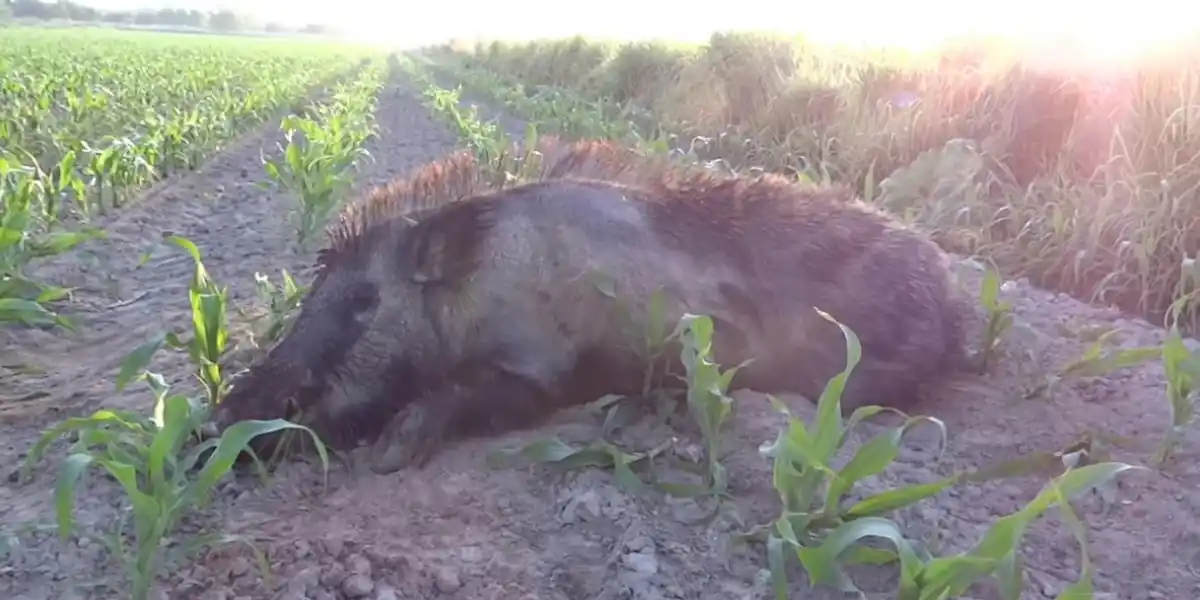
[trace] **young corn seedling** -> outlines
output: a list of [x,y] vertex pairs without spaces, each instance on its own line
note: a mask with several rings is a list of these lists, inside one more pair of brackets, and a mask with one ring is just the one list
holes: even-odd
[[1111,329],[1099,335],[1081,356],[1071,361],[1056,372],[1047,376],[1044,382],[1029,393],[1033,396],[1052,396],[1057,387],[1065,380],[1075,377],[1102,377],[1124,368],[1139,365],[1163,354],[1163,347],[1143,347],[1119,350],[1106,353],[1105,350],[1114,336],[1119,332],[1115,329]]
[[120,390],[147,365],[154,354],[165,344],[177,350],[186,350],[196,370],[196,374],[206,391],[206,399],[210,405],[216,405],[227,390],[228,383],[222,375],[220,362],[226,350],[229,337],[227,318],[227,288],[219,286],[209,276],[202,262],[199,250],[190,240],[177,236],[170,236],[167,240],[185,249],[193,259],[195,268],[189,288],[189,299],[192,317],[192,335],[185,340],[174,332],[166,332],[136,348],[122,364],[116,381]]
[[[1020,570],[1016,554],[1024,527],[1048,509],[1109,480],[1118,473],[1135,467],[1118,463],[1102,463],[1069,470],[1056,479],[1028,506],[996,523],[973,550],[955,557],[933,558],[906,539],[898,524],[881,515],[919,502],[965,480],[981,480],[980,476],[962,472],[933,482],[881,492],[843,508],[842,501],[855,483],[881,472],[896,459],[905,432],[924,421],[938,427],[945,442],[945,425],[931,417],[909,417],[894,409],[877,406],[858,407],[844,423],[839,400],[848,379],[861,357],[861,347],[855,333],[839,323],[847,346],[847,367],[830,381],[821,395],[813,422],[808,424],[788,415],[789,424],[770,445],[764,445],[762,453],[773,460],[774,483],[782,502],[782,511],[767,539],[768,560],[776,599],[786,600],[788,585],[785,568],[789,554],[797,557],[813,584],[825,585],[866,598],[843,570],[842,565],[900,563],[899,600],[938,600],[961,596],[976,580],[991,575],[1000,580],[1005,600],[1018,600],[1020,592]],[[852,429],[864,420],[886,410],[906,417],[903,425],[883,431],[859,446],[839,470],[832,466],[833,459],[844,446]],[[1086,546],[1083,542],[1085,570],[1072,590],[1090,589],[1091,572],[1087,562]],[[873,538],[889,542],[894,551],[864,546],[859,543]],[[772,397],[771,402],[786,415],[788,409]],[[1085,597],[1064,595],[1063,599]]]
[[265,274],[255,273],[257,295],[260,303],[266,306],[266,313],[253,318],[257,330],[254,335],[254,344],[261,348],[272,345],[279,340],[297,315],[307,288],[298,285],[287,270],[283,269],[281,273],[282,284],[277,287]]
[[382,84],[382,71],[373,64],[351,86],[338,88],[329,104],[313,108],[314,117],[291,115],[285,118],[281,125],[285,132],[286,147],[280,146],[283,156],[281,161],[262,160],[268,176],[297,196],[300,202],[298,236],[300,243],[305,244],[323,227],[330,215],[341,203],[352,184],[353,171],[361,160],[371,156],[363,146],[375,133],[373,124],[374,98]]
[[[666,333],[666,293],[661,289],[655,291],[650,297],[645,317],[640,323],[633,318],[628,305],[617,293],[614,280],[598,273],[593,275],[593,283],[599,291],[613,300],[615,317],[623,326],[630,339],[639,340],[641,345],[637,349],[646,367],[640,400],[654,400],[661,417],[670,416],[675,396],[662,388],[662,378],[671,375],[661,359],[669,345],[678,341],[685,375],[673,375],[686,383],[686,404],[688,411],[700,429],[705,445],[704,483],[700,486],[661,481],[656,484],[657,489],[678,497],[716,496],[720,501],[727,497],[728,480],[725,468],[719,461],[721,428],[732,413],[732,399],[728,394],[728,388],[737,372],[751,361],[723,371],[711,359],[714,328],[712,319],[704,315],[685,314],[670,334]],[[604,425],[606,435],[614,424],[625,420],[618,411],[630,403],[617,403],[622,397],[608,396],[597,404],[608,407]],[[677,464],[687,470],[688,465]]]
[[[714,496],[720,501],[728,498],[728,478],[725,468],[719,461],[721,428],[732,412],[732,398],[727,395],[728,388],[738,369],[745,364],[723,371],[711,359],[713,323],[709,316],[687,314],[682,317],[674,332],[669,335],[656,334],[653,327],[645,336],[647,347],[656,357],[669,342],[679,340],[681,359],[687,371],[687,408],[700,429],[705,443],[704,483],[700,486],[657,481],[653,487],[672,495],[682,497]],[[570,445],[555,437],[535,442],[516,450],[499,450],[488,456],[488,464],[495,468],[523,460],[552,465],[564,469],[576,469],[586,467],[613,468],[617,482],[634,491],[645,491],[649,486],[634,472],[634,468],[661,455],[674,442],[668,441],[645,451],[628,453],[603,439],[581,446]],[[596,402],[594,408],[609,408],[604,425],[606,432],[614,418],[614,405],[621,396],[606,396]],[[657,293],[652,305],[663,305],[661,291]],[[652,313],[663,313],[663,309],[651,309]],[[719,501],[713,516],[721,505]]]
[[[832,552],[834,559],[847,550],[846,562],[876,562],[880,557],[877,551],[849,547],[861,538],[886,535],[902,539],[895,524],[876,515],[909,505],[939,492],[957,482],[957,477],[950,477],[928,484],[887,491],[867,498],[848,508],[842,508],[842,499],[858,481],[881,472],[896,458],[904,434],[912,427],[927,422],[939,428],[944,443],[945,429],[941,421],[931,417],[909,417],[897,410],[878,406],[866,406],[856,409],[847,421],[843,419],[840,402],[843,389],[861,357],[861,348],[856,334],[820,310],[821,316],[841,327],[846,344],[847,367],[829,381],[818,401],[816,413],[811,424],[794,417],[783,403],[769,396],[770,402],[787,417],[788,424],[771,444],[762,446],[759,452],[772,460],[774,484],[782,500],[782,512],[767,539],[769,565],[777,599],[786,599],[787,580],[784,568],[789,551],[800,559],[814,583],[831,583],[842,589],[854,589],[828,554]],[[903,425],[882,432],[860,446],[840,470],[833,467],[833,460],[844,447],[851,432],[862,421],[883,411],[894,412],[905,418]],[[866,523],[874,524],[873,528],[863,528]]]
[[1000,300],[999,295],[1001,288],[1001,278],[997,269],[991,267],[986,270],[983,280],[980,301],[987,314],[987,320],[982,341],[982,346],[976,363],[980,372],[985,372],[994,359],[1003,335],[1011,326],[1013,322],[1012,307],[1010,302]]
[[1200,379],[1200,354],[1188,348],[1184,343],[1178,325],[1179,316],[1186,303],[1193,299],[1183,296],[1172,305],[1170,315],[1173,321],[1168,330],[1167,339],[1161,350],[1164,369],[1167,377],[1167,392],[1171,415],[1171,424],[1153,460],[1160,466],[1166,462],[1184,434],[1194,421],[1198,387],[1197,383]]
[[102,230],[87,227],[75,232],[55,231],[38,217],[44,212],[37,209],[38,203],[51,203],[62,187],[71,187],[70,182],[59,186],[37,169],[23,166],[13,160],[0,157],[0,261],[0,323],[15,323],[27,326],[57,326],[72,330],[70,321],[49,309],[46,305],[68,295],[69,290],[37,282],[25,276],[24,269],[27,264],[38,258],[60,254],[74,248],[88,240],[103,237]]
[[[196,247],[184,238],[171,239],[193,256],[197,267],[190,288],[193,336],[187,344],[171,334],[137,348],[123,363],[116,384],[119,391],[132,381],[146,380],[155,397],[153,416],[148,417],[133,411],[103,408],[89,416],[68,419],[46,431],[29,453],[22,470],[24,480],[52,442],[71,433],[76,437],[60,467],[55,495],[58,532],[65,542],[73,530],[73,501],[80,478],[93,464],[101,467],[122,486],[130,505],[107,536],[97,538],[125,567],[131,586],[131,599],[146,600],[160,567],[192,555],[202,547],[234,541],[246,542],[256,556],[265,579],[271,577],[265,556],[246,539],[212,533],[173,546],[171,535],[182,518],[208,502],[211,491],[256,436],[295,428],[311,435],[327,470],[326,450],[311,430],[281,419],[266,421],[244,421],[227,428],[222,435],[186,448],[188,440],[201,440],[200,431],[223,384],[215,366],[227,334],[224,323],[225,289],[218,289],[205,272]],[[144,368],[163,341],[188,350],[209,397],[195,398],[170,393],[165,378]]]
[[293,115],[284,118],[282,126],[285,130],[286,147],[280,146],[283,156],[282,160],[276,161],[263,158],[264,168],[269,177],[293,193],[299,200],[298,240],[303,246],[323,227],[331,213],[336,209],[353,182],[347,169],[357,158],[366,154],[365,149],[343,147],[339,140],[326,133],[321,124],[314,120]]
[[[1090,561],[1085,526],[1075,514],[1070,502],[1095,488],[1105,485],[1122,472],[1145,468],[1113,461],[1077,467],[1068,467],[1065,472],[1049,481],[1031,502],[1019,510],[1000,519],[987,530],[980,541],[970,550],[954,556],[933,558],[923,557],[900,538],[892,538],[896,545],[902,573],[897,600],[939,600],[964,596],[973,584],[985,577],[991,577],[997,582],[1003,600],[1020,600],[1023,588],[1023,569],[1018,551],[1023,534],[1029,525],[1048,510],[1057,507],[1062,518],[1080,546],[1080,577],[1056,596],[1056,600],[1091,600],[1093,596],[1093,581],[1095,570]],[[836,557],[839,542],[828,543],[820,551],[809,556],[816,569],[827,569]],[[858,533],[882,537],[890,533],[887,529],[870,531],[876,523],[859,523]]]
[[718,504],[711,516],[715,515],[722,501],[729,499],[727,470],[720,460],[720,438],[723,426],[733,412],[733,399],[728,393],[728,389],[737,372],[753,359],[723,371],[711,358],[714,328],[713,320],[705,315],[685,314],[667,340],[680,340],[680,359],[685,369],[687,409],[699,427],[705,444],[705,472],[703,486],[693,486],[660,482],[657,487],[670,494],[681,497],[712,495],[718,499]]
[[459,105],[462,90],[461,86],[451,90],[443,89],[431,84],[422,92],[426,98],[426,106],[456,128],[459,136],[468,147],[474,149],[482,164],[492,164],[510,149],[507,137],[495,122],[483,122],[479,120],[476,108],[472,106],[464,110]]
[[[595,272],[591,274],[592,285],[613,302],[613,317],[624,331],[628,339],[640,341],[633,350],[639,353],[646,368],[643,378],[641,397],[645,399],[653,398],[659,402],[669,400],[666,394],[656,394],[661,388],[662,377],[666,375],[661,363],[661,359],[668,343],[679,337],[677,332],[673,335],[668,335],[665,312],[666,306],[666,299],[664,290],[660,288],[651,294],[644,321],[640,323],[635,319],[632,311],[625,298],[618,294],[615,280],[603,273]],[[610,410],[605,431],[608,432],[608,422],[615,418],[615,411]],[[660,409],[666,408],[660,405]]]

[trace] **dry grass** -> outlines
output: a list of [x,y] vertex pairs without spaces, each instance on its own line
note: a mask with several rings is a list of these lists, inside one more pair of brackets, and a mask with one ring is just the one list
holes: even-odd
[[1009,277],[1027,277],[1036,284],[1092,302],[1110,303],[1159,323],[1170,302],[1191,291],[1187,272],[1200,244],[1200,204],[1194,201],[1200,180],[1200,71],[1181,56],[1103,73],[1030,68],[1017,54],[997,45],[960,46],[925,56],[843,54],[788,38],[748,34],[715,34],[706,45],[688,46],[659,42],[609,43],[578,38],[522,43],[452,44],[442,49],[466,64],[507,76],[530,86],[549,85],[647,110],[668,130],[685,137],[709,137],[702,158],[720,157],[736,166],[753,166],[855,184],[869,198],[884,177],[954,138],[973,138],[990,164],[986,190],[951,211],[932,202],[903,207],[910,217],[931,230],[950,251],[990,256]]

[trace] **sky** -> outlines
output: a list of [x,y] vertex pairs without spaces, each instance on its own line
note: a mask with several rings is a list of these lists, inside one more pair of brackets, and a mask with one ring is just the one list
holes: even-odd
[[1200,1],[1139,0],[1134,11],[1115,3],[1101,10],[1105,3],[1083,0],[1008,0],[978,4],[952,0],[843,0],[822,2],[751,0],[723,3],[694,0],[604,0],[594,3],[565,3],[560,0],[468,0],[403,2],[372,0],[342,0],[318,3],[295,0],[80,0],[97,8],[195,8],[209,11],[250,6],[264,20],[296,25],[312,22],[326,23],[375,41],[417,45],[457,36],[495,38],[563,37],[578,34],[608,37],[657,37],[701,40],[717,29],[763,29],[801,33],[820,41],[923,47],[952,36],[973,32],[1006,35],[1053,47],[1066,38],[1074,44],[1072,51],[1100,57],[1124,55],[1187,29],[1200,31]]

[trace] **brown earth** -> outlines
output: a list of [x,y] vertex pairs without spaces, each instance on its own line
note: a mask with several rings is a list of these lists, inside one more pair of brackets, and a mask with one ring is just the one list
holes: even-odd
[[[185,565],[164,567],[160,598],[575,599],[769,599],[763,547],[731,544],[742,527],[768,522],[779,509],[768,462],[757,449],[774,438],[782,421],[759,394],[738,392],[737,412],[724,439],[737,507],[709,524],[693,524],[708,508],[691,501],[625,491],[602,469],[558,473],[545,468],[488,469],[483,459],[493,449],[556,434],[570,440],[594,439],[601,420],[580,410],[562,414],[538,430],[453,445],[423,469],[381,476],[332,464],[329,493],[321,494],[319,466],[298,462],[283,466],[265,487],[249,476],[222,483],[213,506],[184,529],[206,524],[249,537],[270,554],[276,586],[266,586],[243,545],[226,546]],[[172,232],[196,241],[214,278],[230,286],[233,303],[244,307],[252,298],[255,271],[277,276],[281,266],[303,275],[313,256],[293,250],[294,231],[284,216],[290,198],[254,186],[263,179],[258,150],[273,151],[278,137],[274,123],[221,155],[198,173],[165,183],[108,222],[109,240],[39,265],[35,273],[78,289],[72,312],[83,324],[79,336],[30,330],[4,332],[0,440],[3,464],[15,469],[40,432],[52,422],[106,405],[147,410],[152,398],[140,385],[118,395],[112,383],[122,357],[157,331],[186,322],[190,258],[160,238]],[[1114,459],[1144,464],[1169,423],[1161,365],[1149,364],[1101,378],[1063,382],[1051,397],[1025,398],[1025,392],[1084,351],[1095,327],[1116,327],[1121,347],[1157,344],[1165,337],[1160,327],[1010,281],[1001,295],[1015,306],[1017,326],[1008,334],[1000,363],[966,390],[922,410],[945,420],[950,435],[947,453],[939,458],[930,436],[914,435],[898,463],[866,485],[867,491],[932,480],[941,475],[1038,450],[1061,451],[1086,433],[1110,433],[1132,439],[1132,449],[1115,449]],[[1114,486],[1075,503],[1087,525],[1097,568],[1097,597],[1132,599],[1200,598],[1200,469],[1194,465],[1199,435],[1191,433],[1166,471],[1125,473]],[[10,476],[0,495],[0,594],[4,599],[120,598],[121,568],[98,543],[84,538],[61,543],[53,533],[53,489],[59,451],[41,464],[32,483],[19,484]],[[995,519],[1020,508],[1046,480],[1030,477],[953,489],[895,516],[911,535],[939,554],[966,551]],[[413,89],[395,83],[381,95],[379,138],[361,182],[378,183],[455,147],[453,133],[430,117]],[[1078,552],[1072,537],[1051,515],[1031,527],[1026,539],[1027,598],[1053,598],[1078,572]],[[80,492],[76,513],[83,529],[109,525],[126,503],[115,482],[92,474]],[[697,433],[643,422],[627,436],[649,446],[677,438],[677,455],[694,455]],[[891,598],[893,569],[853,572],[871,598]],[[185,357],[162,355],[155,367],[180,388],[192,390]],[[833,590],[812,590],[793,567],[793,598],[837,598]],[[965,282],[977,290],[981,274],[976,264],[960,261]],[[787,401],[799,415],[811,416],[812,405],[797,397]],[[978,586],[974,598],[995,598],[989,586]],[[868,425],[857,439],[877,431]]]

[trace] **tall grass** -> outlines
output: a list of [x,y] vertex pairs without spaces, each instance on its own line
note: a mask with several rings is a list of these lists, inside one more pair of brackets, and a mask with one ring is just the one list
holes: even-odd
[[[1000,46],[963,45],[925,56],[895,53],[845,54],[782,36],[718,33],[703,45],[688,46],[663,42],[601,43],[579,38],[513,43],[459,44],[431,50],[431,55],[474,71],[508,79],[529,95],[547,94],[547,85],[629,113],[648,111],[659,125],[684,139],[702,138],[701,158],[721,158],[737,166],[803,174],[818,180],[848,183],[875,200],[882,178],[959,138],[973,140],[982,158],[982,192],[961,198],[951,211],[918,194],[904,210],[911,219],[930,229],[949,251],[986,254],[1010,277],[1028,277],[1033,283],[1091,302],[1110,303],[1158,322],[1175,299],[1192,291],[1183,266],[1200,251],[1200,208],[1190,201],[1200,184],[1200,69],[1190,65],[1191,49],[1174,58],[1100,73],[1064,68],[1033,68],[1028,57]],[[1182,314],[1192,330],[1196,306],[1189,301]]]

